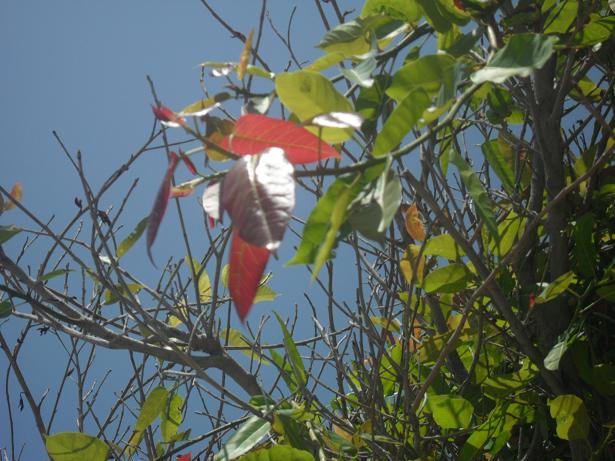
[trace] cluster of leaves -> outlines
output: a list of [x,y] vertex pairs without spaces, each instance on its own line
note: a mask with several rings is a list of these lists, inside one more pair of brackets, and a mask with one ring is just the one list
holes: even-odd
[[[242,88],[233,83],[237,98],[244,98],[243,114],[235,120],[211,116],[210,112],[233,97],[225,92],[175,111],[157,104],[154,114],[164,126],[183,130],[200,146],[187,152],[168,153],[169,163],[151,212],[118,247],[118,259],[146,232],[149,255],[170,198],[184,198],[206,183],[201,204],[212,221],[222,221],[226,211],[233,225],[229,263],[222,277],[242,322],[255,301],[271,298],[263,277],[269,258],[280,246],[293,211],[296,185],[304,178],[333,176],[331,182],[319,182],[318,199],[307,220],[296,253],[288,264],[310,264],[314,280],[342,243],[352,246],[368,275],[373,309],[358,295],[357,311],[346,314],[361,332],[351,337],[353,354],[342,353],[321,326],[339,382],[332,399],[325,405],[310,385],[319,385],[282,318],[278,317],[285,355],[271,349],[246,351],[255,345],[236,330],[226,329],[227,343],[277,369],[288,393],[277,401],[269,395],[254,395],[249,402],[250,413],[222,446],[215,460],[408,459],[519,459],[537,456],[565,459],[604,459],[614,447],[615,364],[612,305],[615,301],[615,241],[612,197],[615,192],[613,108],[615,17],[607,1],[366,0],[360,16],[328,31],[318,46],[325,54],[299,71],[274,74],[250,63],[251,33],[237,63],[202,63],[213,74],[230,80],[234,72]],[[130,441],[118,451],[133,456],[145,430],[160,418],[159,456],[174,452],[171,446],[189,436],[178,432],[184,410],[182,397],[160,386],[151,391],[143,403]],[[49,436],[46,446],[54,460],[106,459],[108,446],[96,438],[74,433]],[[188,260],[202,302],[211,302],[211,282],[203,266]],[[201,173],[189,159],[204,151],[208,162],[234,162],[225,172]],[[181,159],[195,178],[174,187],[173,174]],[[251,94],[245,78],[260,77],[270,86],[266,94]],[[421,175],[409,171],[404,157],[418,149],[421,153]],[[275,100],[292,114],[285,120],[267,115]],[[190,315],[181,310],[169,323],[174,328]],[[430,35],[439,52],[416,43]],[[350,96],[342,94],[334,82],[347,81]],[[340,77],[326,77],[332,66],[339,66]],[[480,152],[464,146],[471,144],[480,139]],[[406,52],[401,66],[393,59]]]

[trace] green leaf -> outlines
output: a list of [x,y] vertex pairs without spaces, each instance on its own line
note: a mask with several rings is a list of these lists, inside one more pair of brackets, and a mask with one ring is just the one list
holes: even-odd
[[510,157],[511,152],[503,152],[507,149],[511,151],[510,146],[500,141],[500,139],[495,139],[485,142],[481,147],[481,149],[485,158],[500,180],[505,190],[508,194],[512,194],[514,192],[515,174],[508,161]]
[[574,233],[575,245],[573,248],[573,254],[577,269],[580,274],[585,277],[591,277],[595,276],[595,271],[597,254],[594,242],[594,233],[593,231],[595,218],[592,212],[585,214],[578,219],[575,225]]
[[365,17],[376,14],[381,14],[410,23],[414,23],[421,19],[422,13],[421,9],[417,2],[405,0],[367,0],[364,4],[363,8],[361,12],[361,17]]
[[257,416],[252,416],[233,434],[222,448],[221,451],[214,456],[214,461],[229,461],[237,458],[252,449],[271,429],[271,424],[266,420]]
[[390,226],[395,214],[401,203],[402,188],[398,176],[390,170],[391,162],[389,158],[384,170],[377,179],[366,184],[352,204],[352,210],[349,216],[348,221],[354,229],[360,232],[366,237],[377,241],[382,242],[384,238],[384,232]]
[[163,410],[160,414],[160,422],[161,420],[160,428],[163,441],[168,443],[174,441],[183,419],[183,412],[184,400],[181,395],[175,393],[170,396]]
[[276,299],[279,295],[279,293],[275,292],[273,289],[266,285],[260,285],[257,290],[253,301],[253,305],[259,302],[268,301],[272,301]]
[[168,391],[163,387],[155,387],[146,398],[141,409],[139,416],[135,424],[135,430],[139,431],[143,431],[153,423],[158,415],[165,409],[166,401],[167,403]]
[[554,52],[554,46],[559,41],[557,37],[531,33],[521,33],[512,35],[507,44],[495,54],[491,61],[482,69],[473,74],[471,78],[474,83],[482,83],[488,81],[496,83],[501,83],[512,76],[528,77],[534,70],[539,69],[545,64]]
[[368,17],[366,18],[359,18],[340,24],[327,32],[316,46],[330,53],[334,53],[341,52],[347,57],[362,55],[368,52],[370,48],[370,38],[368,34],[370,28],[374,23],[377,17]]
[[118,259],[122,257],[139,239],[147,227],[149,216],[147,216],[140,221],[132,232],[118,245],[116,255]]
[[463,56],[470,51],[485,31],[481,26],[464,35],[457,26],[453,26],[449,31],[443,34],[438,34],[438,49],[443,51],[456,58]]
[[[130,283],[126,285],[127,290],[121,285],[116,285],[116,290],[124,296],[128,296],[129,292],[135,295],[143,288],[143,285],[138,283]],[[115,293],[108,289],[105,289],[104,294],[104,298],[103,305],[110,305],[115,303],[119,301],[119,297]]]
[[452,25],[452,24],[457,22],[457,17],[454,15],[446,8],[441,0],[415,0],[422,8],[425,14],[427,20],[437,32],[443,33],[448,31]]
[[7,300],[0,302],[0,319],[9,317],[12,313],[13,311],[12,307],[12,303],[8,300]]
[[370,77],[376,68],[377,63],[374,54],[370,53],[370,56],[365,59],[354,67],[349,69],[342,68],[341,72],[352,84],[356,84],[362,87],[367,88],[371,87],[375,81]]
[[482,383],[483,391],[487,396],[496,399],[505,398],[517,393],[524,391],[528,385],[538,373],[538,368],[528,360],[526,359],[520,369],[511,373],[497,376],[493,376],[487,379]]
[[58,269],[53,271],[52,271],[45,274],[41,276],[38,280],[41,281],[47,281],[52,279],[69,273],[73,271],[69,269]]
[[558,3],[557,0],[546,0],[541,7],[541,13],[548,13],[548,15],[544,22],[545,26],[544,32],[547,34],[565,34],[573,25],[577,18],[578,8],[578,4],[577,0],[563,0]]
[[198,281],[198,286],[199,296],[200,302],[206,303],[211,301],[212,290],[211,287],[211,282],[209,276],[205,270],[200,275]]
[[423,89],[417,88],[409,93],[405,99],[400,102],[387,120],[376,138],[372,154],[375,157],[380,157],[392,151],[419,122],[423,113],[430,105],[430,99]]
[[297,384],[302,388],[306,385],[306,374],[305,367],[296,346],[281,317],[276,313],[274,313],[279,323],[283,333],[286,352]]
[[342,61],[346,58],[345,54],[340,52],[326,54],[313,61],[310,65],[305,67],[304,70],[307,71],[319,72],[328,68]]
[[246,454],[238,458],[242,461],[314,461],[313,455],[307,451],[294,448],[288,445],[276,445],[269,448],[262,448]]
[[298,390],[298,386],[294,379],[294,373],[292,368],[288,360],[284,360],[284,357],[282,356],[273,349],[271,349],[270,352],[271,358],[278,368],[284,372],[281,374],[282,378],[287,386],[291,393],[293,393]]
[[96,438],[86,434],[75,432],[64,432],[45,437],[45,443],[48,454],[55,461],[81,461],[85,460],[92,461],[106,461],[109,451],[109,447],[102,441]]
[[442,234],[431,238],[426,242],[422,254],[442,257],[451,260],[456,260],[465,255],[465,253],[455,242],[453,238],[450,234]]
[[427,401],[428,408],[431,412],[435,422],[443,429],[468,428],[470,424],[474,409],[473,405],[467,400],[461,397],[450,395],[429,395]]
[[588,47],[606,41],[613,35],[615,28],[615,16],[612,15],[604,17],[597,14],[590,14],[590,21],[584,25],[582,31],[577,34],[573,42],[574,46],[581,47]]
[[[289,109],[302,121],[309,120],[318,115],[331,112],[354,112],[351,104],[343,95],[339,93],[328,79],[319,73],[307,71],[298,71],[300,72],[278,74],[275,79],[275,88],[281,102]],[[322,139],[331,143],[343,142],[351,137],[353,133],[353,129],[306,127],[317,135],[321,133]]]
[[423,282],[423,288],[428,293],[454,293],[463,290],[467,285],[469,278],[468,270],[464,264],[458,263],[455,263],[433,270],[426,275]]
[[494,240],[499,241],[499,236],[496,223],[494,211],[494,206],[478,176],[464,159],[460,155],[455,154],[452,160],[457,167],[459,171],[462,181],[466,187],[470,196],[473,200],[477,211]]
[[428,55],[412,61],[403,66],[394,74],[392,82],[386,93],[398,102],[403,101],[413,91],[417,89],[423,89],[428,96],[434,97],[437,96],[440,89],[443,85],[450,86],[454,80],[454,73],[457,66],[457,61],[451,56],[447,54],[437,54],[432,55]]
[[17,234],[23,230],[13,225],[8,225],[10,226],[0,226],[0,244],[4,243]]
[[587,438],[589,431],[589,418],[583,401],[575,395],[569,394],[565,395],[561,395],[548,402],[551,416],[556,420],[556,431],[559,438],[566,440],[577,440]]
[[567,290],[570,285],[576,282],[577,278],[575,272],[570,271],[559,276],[559,277],[548,285],[538,297],[536,297],[535,302],[537,304],[545,303],[553,299],[554,299]]
[[555,344],[544,359],[544,365],[547,370],[554,371],[558,370],[561,359],[568,349],[568,340],[564,339]]
[[498,234],[500,238],[499,242],[491,241],[490,248],[491,251],[496,253],[500,258],[504,257],[523,234],[527,222],[527,218],[523,218],[512,211],[498,224]]
[[362,131],[369,136],[376,133],[377,125],[377,120],[388,98],[385,91],[391,80],[390,76],[386,75],[375,76],[373,85],[369,88],[363,88],[360,92],[355,104],[356,111],[365,118],[362,127]]
[[[339,222],[341,213],[345,215],[345,209],[341,210],[340,199],[346,193],[346,200],[350,203],[353,194],[355,195],[360,191],[355,185],[359,177],[357,173],[340,177],[333,182],[325,194],[321,197],[312,211],[305,225],[301,242],[296,254],[287,264],[289,265],[304,264],[312,264],[316,259],[329,233],[329,238],[332,233],[328,232],[334,227],[334,220]],[[337,213],[337,217],[333,218],[335,213]]]

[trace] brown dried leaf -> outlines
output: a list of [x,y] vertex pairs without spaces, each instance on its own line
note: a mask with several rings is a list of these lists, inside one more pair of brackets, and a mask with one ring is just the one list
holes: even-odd
[[405,221],[405,226],[408,233],[414,240],[422,241],[425,240],[426,234],[421,214],[418,209],[416,203],[412,203],[406,210]]
[[239,63],[237,67],[237,75],[239,80],[243,80],[248,64],[249,59],[251,52],[251,48],[254,31],[252,28],[245,42],[244,47],[241,53]]

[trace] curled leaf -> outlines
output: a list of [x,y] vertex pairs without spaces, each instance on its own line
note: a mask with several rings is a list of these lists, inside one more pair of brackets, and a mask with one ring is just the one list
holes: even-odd
[[[10,192],[10,196],[17,202],[21,202],[22,198],[22,186],[20,182],[16,182],[13,186]],[[14,202],[9,200],[5,204],[2,211],[6,211],[15,208],[16,206]]]
[[254,33],[254,30],[252,29],[249,34],[245,42],[244,47],[241,53],[239,63],[237,67],[237,76],[239,80],[243,80],[248,64],[249,59],[251,51],[252,41]]
[[158,192],[151,212],[148,219],[147,236],[147,251],[150,261],[155,265],[151,252],[151,247],[154,242],[161,222],[164,216],[168,203],[170,197],[172,176],[178,163],[179,158],[176,153],[171,152],[168,167]]
[[271,252],[265,248],[261,248],[250,244],[244,241],[240,236],[236,229],[233,234],[230,257],[228,276],[228,282],[230,294],[240,318],[243,322],[249,312],[255,297],[264,271]]
[[279,246],[294,207],[295,199],[293,172],[293,167],[286,157],[283,150],[278,148],[270,148],[258,155],[243,157],[237,161],[224,178],[221,188],[221,202],[224,209],[228,212],[239,235],[249,244],[275,251]]
[[258,114],[246,114],[237,121],[234,133],[223,140],[222,147],[239,155],[249,155],[259,153],[270,147],[277,147],[284,150],[289,161],[294,164],[310,163],[332,157],[339,158],[339,152],[306,129],[291,122],[272,118]]
[[182,160],[190,172],[191,174],[196,175],[198,174],[195,166],[191,160],[184,153],[180,151],[180,155]]
[[425,240],[426,235],[425,230],[423,223],[421,214],[419,211],[416,203],[412,203],[406,211],[405,216],[405,226],[408,233],[413,239],[421,241]]

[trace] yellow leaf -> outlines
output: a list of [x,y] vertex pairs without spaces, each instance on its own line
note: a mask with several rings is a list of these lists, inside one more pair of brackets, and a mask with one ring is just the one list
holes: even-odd
[[[215,144],[220,144],[224,138],[234,132],[234,123],[230,120],[220,118],[212,116],[205,116],[206,126],[206,138],[211,142]],[[218,161],[225,161],[230,160],[228,156],[220,151],[205,144],[205,149],[208,156],[211,160]]]
[[[22,198],[22,186],[20,182],[16,182],[12,188],[10,194],[13,199],[18,202],[21,202]],[[4,211],[12,209],[16,207],[15,203],[11,201],[7,201],[7,202],[4,207]]]
[[199,297],[201,302],[209,302],[211,299],[211,284],[210,279],[207,272],[203,271],[200,276],[198,282]]
[[424,275],[425,259],[423,255],[421,255],[420,260],[417,260],[420,252],[420,247],[417,245],[409,245],[403,256],[402,260],[400,262],[400,268],[407,282],[412,283],[415,267],[416,269],[416,282],[421,285]]
[[250,55],[251,51],[251,47],[254,31],[252,28],[245,42],[244,47],[241,53],[239,63],[237,67],[237,75],[239,80],[242,80],[245,74],[247,68]]
[[406,211],[405,219],[405,223],[406,229],[409,235],[415,240],[424,241],[426,235],[424,226],[421,214],[418,209],[416,203],[412,203]]

